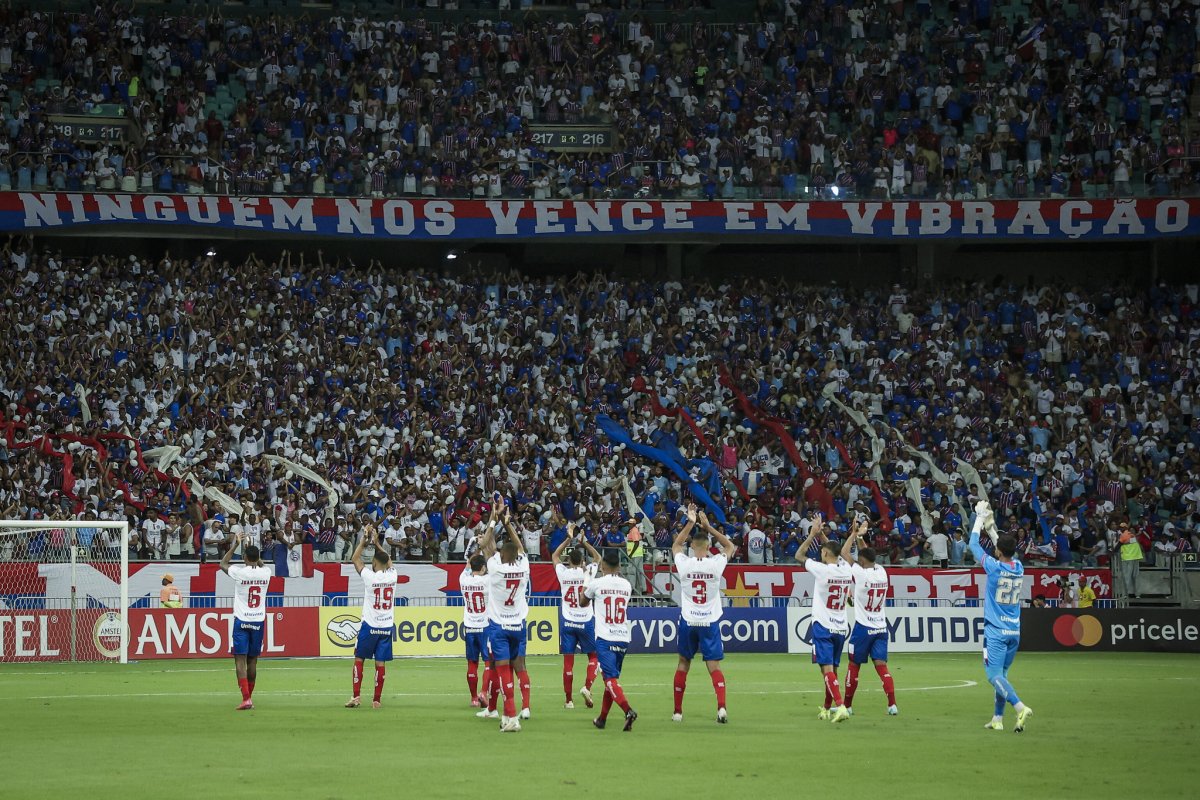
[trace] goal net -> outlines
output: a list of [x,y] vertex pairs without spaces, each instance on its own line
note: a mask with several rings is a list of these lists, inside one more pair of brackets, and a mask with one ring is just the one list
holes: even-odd
[[0,662],[107,661],[127,662],[129,589],[128,584],[129,527],[127,522],[101,521],[38,521],[0,520]]

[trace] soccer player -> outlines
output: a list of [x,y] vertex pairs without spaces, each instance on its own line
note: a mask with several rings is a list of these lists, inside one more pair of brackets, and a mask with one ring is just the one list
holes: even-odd
[[595,642],[605,688],[600,714],[592,723],[601,730],[605,727],[608,714],[614,701],[625,713],[624,731],[630,731],[639,714],[630,706],[618,681],[631,637],[627,611],[632,591],[631,583],[619,575],[620,561],[618,553],[610,549],[601,560],[601,574],[581,590],[580,602],[585,607],[598,606],[595,618],[597,637]]
[[[467,680],[472,706],[483,707],[486,703],[485,693],[489,688],[492,677],[490,673],[490,661],[488,657],[486,628],[488,623],[487,610],[487,563],[483,556],[477,554],[472,557],[460,576],[460,589],[463,599],[463,620],[467,667]],[[485,658],[484,692],[479,692],[478,665],[481,658]]]
[[857,687],[860,668],[870,657],[881,679],[888,703],[887,712],[890,716],[899,714],[895,699],[894,682],[887,663],[888,635],[885,606],[889,585],[888,576],[883,567],[877,565],[875,550],[870,547],[858,547],[857,562],[851,557],[854,546],[867,532],[868,526],[865,519],[860,519],[842,547],[841,555],[843,560],[850,564],[854,583],[855,622],[849,641],[848,673],[846,682],[845,705],[848,712],[852,714],[852,703]]
[[234,582],[233,611],[234,615],[231,645],[242,702],[236,710],[253,710],[252,696],[256,681],[257,661],[261,652],[265,619],[266,598],[271,572],[262,562],[259,547],[246,544],[243,555],[243,564],[231,564],[234,553],[243,545],[243,537],[239,535],[225,553],[219,566]]
[[[560,611],[560,653],[563,658],[563,682],[566,709],[573,709],[573,668],[576,648],[588,656],[586,681],[581,693],[587,707],[592,708],[594,704],[591,689],[597,673],[598,663],[595,639],[595,624],[593,608],[582,601],[584,589],[595,574],[595,563],[599,561],[599,554],[583,536],[576,537],[574,523],[568,523],[567,536],[552,553],[552,560],[560,587],[561,600]],[[561,556],[568,545],[573,545],[567,564],[562,563]],[[593,560],[593,564],[585,564],[584,547]]]
[[525,669],[526,624],[528,615],[528,607],[526,595],[529,583],[530,568],[519,537],[510,520],[507,506],[500,515],[509,538],[497,550],[494,528],[490,525],[484,535],[483,554],[487,559],[489,596],[487,600],[488,638],[505,704],[500,725],[501,732],[520,732],[521,726],[516,713],[513,669],[522,683],[523,705],[521,717],[529,719],[528,698],[528,674]]
[[[1020,700],[1007,675],[1014,660],[1020,642],[1020,615],[1023,580],[1023,564],[1015,558],[1017,543],[1012,535],[994,533],[994,515],[986,499],[976,504],[976,518],[972,526],[969,547],[976,561],[985,570],[987,577],[985,603],[984,665],[988,681],[995,690],[994,715],[984,728],[1000,731],[1004,730],[1003,717],[1006,702],[1012,704],[1017,714],[1014,732],[1023,732],[1033,711]],[[996,557],[988,556],[980,541],[980,532],[985,529],[994,540]]]
[[[814,663],[818,664],[822,673],[826,689],[824,706],[817,718],[839,723],[848,719],[850,715],[843,702],[837,678],[837,671],[848,631],[845,607],[852,590],[853,579],[850,565],[841,561],[841,555],[836,544],[828,540],[824,532],[824,521],[819,513],[815,513],[807,536],[801,544],[796,554],[797,561],[803,561],[806,570],[814,576],[814,587],[811,634]],[[807,557],[810,545],[818,536],[821,542],[819,562]]]
[[[360,538],[350,560],[363,581],[364,595],[358,639],[356,645],[353,672],[353,696],[344,706],[350,708],[359,708],[364,661],[369,658],[375,661],[375,681],[372,708],[380,709],[387,664],[393,657],[392,637],[394,630],[394,594],[398,575],[392,563],[390,553],[383,545],[374,526],[367,526]],[[362,559],[364,549],[369,542],[374,546],[371,568],[366,567]]]
[[[672,551],[680,582],[681,612],[677,642],[679,659],[674,679],[674,706],[673,721],[682,722],[683,699],[692,660],[699,650],[708,669],[717,699],[717,723],[724,724],[728,722],[726,706],[726,681],[720,666],[724,656],[719,627],[722,614],[720,585],[724,569],[737,549],[724,533],[710,525],[705,514],[698,514],[694,504],[689,504],[686,524],[673,542]],[[714,556],[710,552],[709,534],[716,539],[722,551]],[[690,552],[685,552],[685,543],[690,541]],[[695,529],[698,520],[702,528]]]

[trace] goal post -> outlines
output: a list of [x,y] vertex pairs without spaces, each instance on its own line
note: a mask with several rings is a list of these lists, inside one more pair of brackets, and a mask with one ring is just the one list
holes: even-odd
[[0,662],[109,661],[127,663],[129,644],[129,525],[128,521],[96,520],[0,520]]

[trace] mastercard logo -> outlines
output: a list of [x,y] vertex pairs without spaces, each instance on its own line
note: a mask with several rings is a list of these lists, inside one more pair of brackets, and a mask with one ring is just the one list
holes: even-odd
[[1077,616],[1065,615],[1058,618],[1053,625],[1053,635],[1058,643],[1066,647],[1080,646],[1085,647],[1091,647],[1099,643],[1103,635],[1103,627],[1101,623],[1096,617],[1088,615]]

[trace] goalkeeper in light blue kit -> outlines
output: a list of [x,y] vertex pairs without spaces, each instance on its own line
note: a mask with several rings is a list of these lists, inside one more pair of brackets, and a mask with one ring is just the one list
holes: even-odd
[[[976,504],[976,517],[972,527],[969,548],[976,561],[986,572],[984,663],[988,681],[995,691],[995,714],[984,728],[1003,731],[1003,716],[1006,703],[1011,703],[1017,713],[1015,732],[1023,732],[1033,711],[1020,700],[1015,689],[1008,679],[1008,672],[1014,660],[1020,641],[1020,617],[1024,566],[1015,556],[1017,546],[1015,538],[1010,535],[998,535],[994,523],[993,511],[985,499]],[[994,542],[996,557],[988,556],[980,542],[980,530],[985,530]]]

